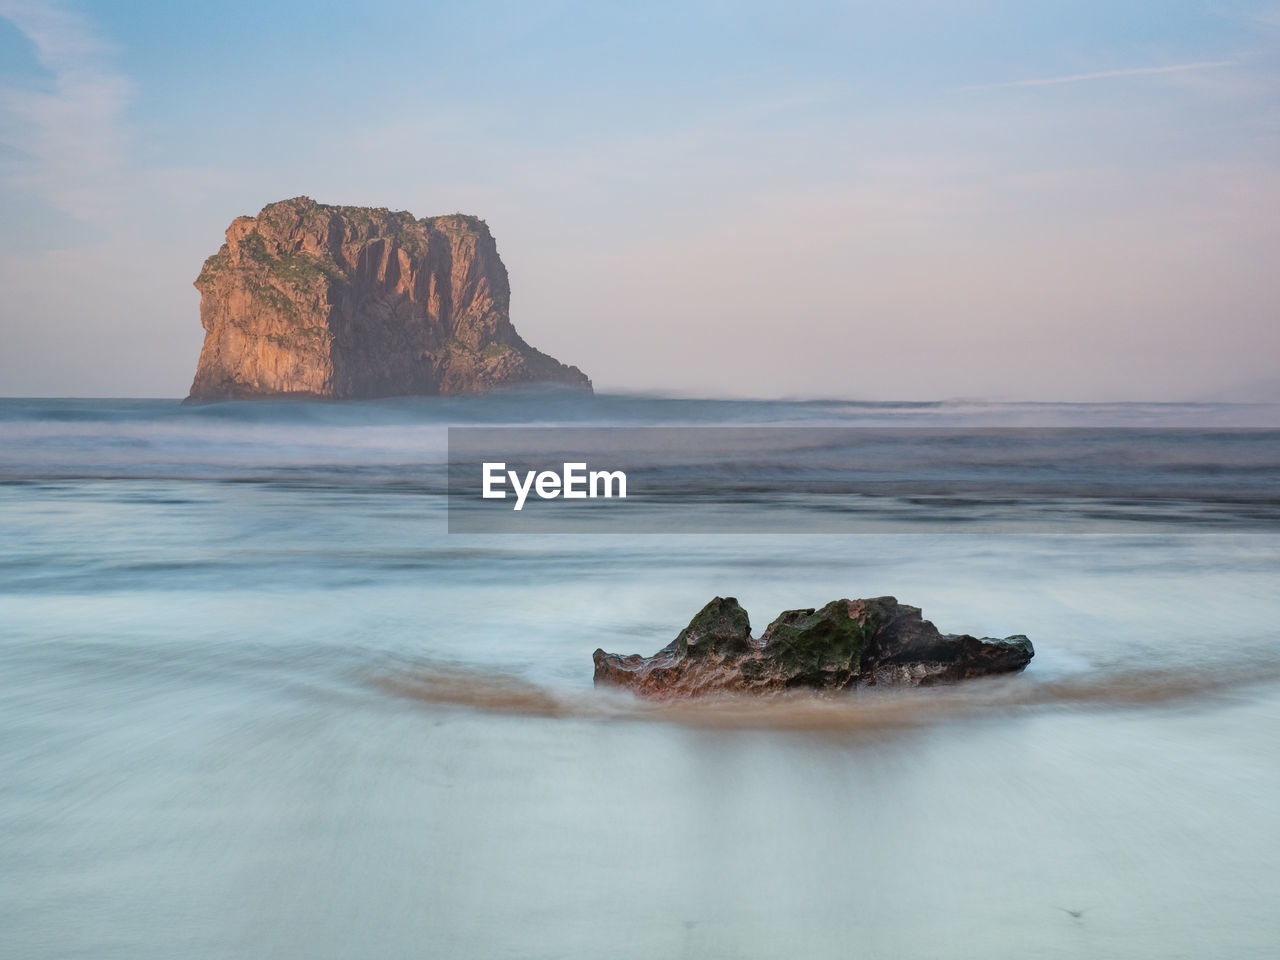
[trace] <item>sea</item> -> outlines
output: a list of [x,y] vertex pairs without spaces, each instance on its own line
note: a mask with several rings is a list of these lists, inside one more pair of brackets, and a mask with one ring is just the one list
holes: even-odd
[[[182,406],[177,400],[0,399],[0,955],[23,960],[223,960],[227,958],[647,958],[1274,958],[1280,924],[1280,405],[1040,404],[710,400],[533,392],[473,397]],[[592,686],[592,651],[653,654],[713,596],[738,597],[758,633],[781,610],[886,594],[918,607],[945,632],[1030,636],[1037,654],[1023,674],[928,689],[663,705]],[[605,431],[625,448],[637,428],[758,442],[702,445],[655,468],[645,521],[597,528],[459,528],[447,476],[451,431]]]

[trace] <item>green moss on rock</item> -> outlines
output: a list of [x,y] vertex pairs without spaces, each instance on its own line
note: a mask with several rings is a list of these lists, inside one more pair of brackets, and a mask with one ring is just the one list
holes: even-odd
[[717,693],[769,693],[801,688],[836,691],[873,686],[924,686],[1022,670],[1035,654],[1028,638],[1018,634],[999,640],[941,633],[914,608],[888,596],[859,600],[837,599],[819,609],[807,608],[786,611],[771,623],[758,642],[750,638],[747,614],[733,598],[714,598],[672,642],[651,657],[614,655],[599,649],[593,654],[596,684],[629,687],[641,695],[661,699]]
[[751,629],[747,611],[739,605],[737,599],[716,597],[701,609],[676,638],[672,645],[680,652],[692,654],[742,652],[749,648]]
[[806,682],[818,675],[835,671],[848,671],[851,679],[860,673],[859,665],[870,638],[870,632],[863,623],[851,616],[849,600],[835,600],[816,610],[812,608],[785,611],[767,628],[762,638],[766,655]]

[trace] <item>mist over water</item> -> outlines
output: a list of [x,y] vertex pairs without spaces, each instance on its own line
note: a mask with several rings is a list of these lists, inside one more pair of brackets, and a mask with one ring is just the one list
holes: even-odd
[[[1269,956],[1277,940],[1280,678],[1280,531],[1273,519],[1277,406],[762,403],[551,395],[341,404],[224,404],[193,408],[166,401],[0,401],[0,930],[13,957],[925,957]],[[972,532],[968,522],[991,498],[963,497],[920,527],[890,490],[874,502],[888,532],[836,537],[819,531],[827,501],[801,503],[810,533],[448,535],[443,470],[448,425],[962,428],[1074,428],[1068,440],[1046,435],[1033,457],[1070,463],[1054,487],[1001,507],[1016,520],[1056,496],[1077,513],[1125,502],[1127,515],[1101,532]],[[758,631],[782,609],[891,593],[948,631],[1032,637],[1037,655],[1024,675],[935,691],[659,707],[591,687],[592,649],[652,654],[715,594],[739,598]],[[976,463],[939,455],[910,461],[910,479],[945,492]],[[847,468],[828,450],[785,461],[807,478]],[[1119,459],[1112,443],[1116,427],[1143,438]],[[884,456],[872,465],[889,476],[905,462]]]

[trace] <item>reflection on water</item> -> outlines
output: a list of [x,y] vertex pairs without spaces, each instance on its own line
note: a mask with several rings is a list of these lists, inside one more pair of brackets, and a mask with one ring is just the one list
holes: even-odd
[[[1160,526],[1123,536],[446,536],[440,497],[422,485],[370,481],[405,446],[449,419],[515,418],[501,399],[487,405],[219,406],[182,414],[153,404],[0,404],[0,470],[13,481],[39,450],[45,474],[0,485],[0,951],[15,958],[450,957],[1269,957],[1279,939],[1280,767],[1276,760],[1280,537],[1247,528],[1194,536]],[[652,653],[713,595],[736,595],[761,625],[780,610],[844,596],[897,595],[946,629],[993,636],[1028,633],[1038,654],[1025,674],[933,690],[759,703],[649,704],[591,686],[591,650]],[[595,415],[611,422],[877,419],[1025,418],[1025,408],[703,405],[604,398]],[[1222,421],[1224,410],[1051,410],[1058,420]],[[272,465],[273,449],[300,472],[291,482],[227,476]],[[342,471],[317,470],[316,450],[341,451]]]

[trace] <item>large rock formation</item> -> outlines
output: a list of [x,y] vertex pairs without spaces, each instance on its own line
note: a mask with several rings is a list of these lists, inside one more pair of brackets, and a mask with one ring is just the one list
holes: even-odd
[[305,197],[269,204],[255,217],[237,217],[226,231],[226,244],[206,261],[195,285],[201,294],[201,320],[206,333],[189,401],[287,396],[347,399],[403,395],[466,394],[519,384],[553,382],[590,390],[590,380],[577,368],[564,365],[522,341],[509,320],[509,279],[485,222],[459,214],[418,220],[407,212],[319,204]]
[[772,622],[759,639],[753,639],[747,613],[734,598],[716,598],[706,605],[674,640],[652,657],[611,655],[598,648],[593,655],[595,684],[625,686],[648,698],[669,699],[718,692],[775,692],[793,688],[844,689],[875,685],[918,686],[1022,670],[1034,655],[1032,643],[1021,634],[999,640],[940,633],[930,621],[922,620],[921,609],[898,603],[894,597],[833,601],[820,609],[788,610]]

